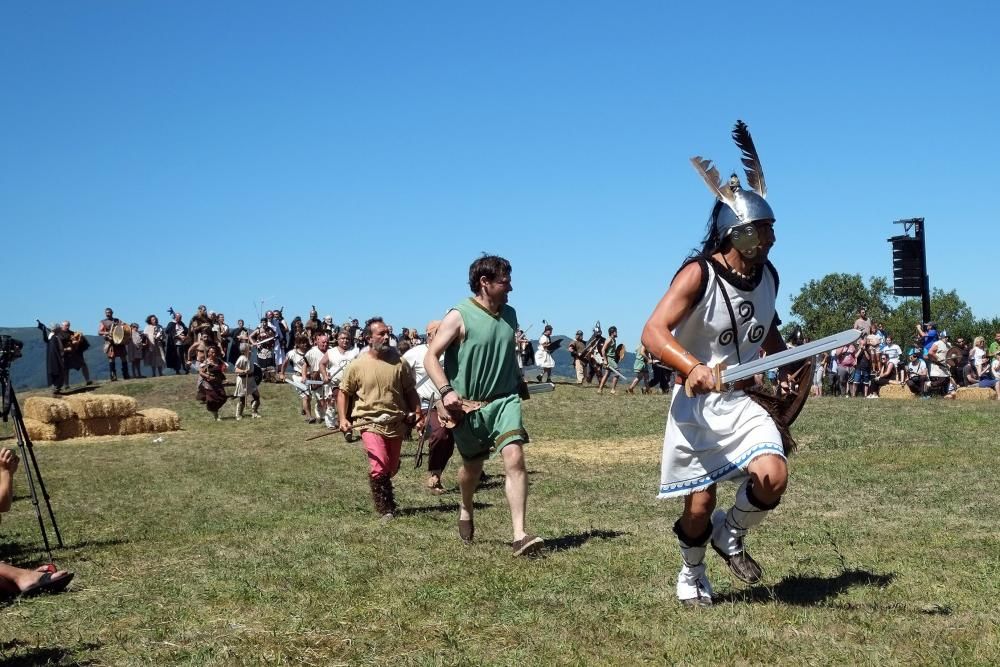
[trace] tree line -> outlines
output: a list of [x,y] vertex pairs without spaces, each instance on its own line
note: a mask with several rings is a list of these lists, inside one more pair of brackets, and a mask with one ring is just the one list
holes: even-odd
[[[804,335],[812,339],[818,339],[851,327],[856,319],[859,307],[866,306],[870,320],[883,324],[885,332],[902,345],[907,345],[916,333],[914,326],[922,321],[921,302],[916,298],[901,299],[894,296],[888,279],[882,276],[871,277],[867,285],[860,274],[832,273],[817,280],[809,280],[791,300],[791,319],[783,324],[782,331],[787,338],[798,326]],[[938,331],[945,329],[949,331],[952,340],[962,337],[971,342],[975,336],[981,335],[990,340],[995,332],[1000,331],[1000,317],[976,318],[971,309],[955,290],[945,291],[936,287],[932,292],[930,301],[932,321],[936,323]]]

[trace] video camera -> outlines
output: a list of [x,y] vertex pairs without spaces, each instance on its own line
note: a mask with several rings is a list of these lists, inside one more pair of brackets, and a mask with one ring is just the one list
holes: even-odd
[[22,356],[23,342],[8,335],[0,335],[0,368],[6,368],[14,360]]

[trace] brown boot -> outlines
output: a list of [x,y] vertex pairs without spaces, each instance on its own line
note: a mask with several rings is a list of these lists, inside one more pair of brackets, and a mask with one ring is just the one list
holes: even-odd
[[388,520],[392,519],[397,508],[394,499],[394,494],[391,480],[388,475],[382,474],[370,478],[370,483],[374,505],[377,513],[384,519]]

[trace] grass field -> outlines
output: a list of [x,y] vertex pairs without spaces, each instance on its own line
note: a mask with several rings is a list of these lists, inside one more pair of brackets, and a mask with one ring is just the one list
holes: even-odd
[[[487,466],[492,478],[478,494],[477,544],[465,548],[456,537],[457,495],[427,496],[407,442],[396,486],[402,515],[382,525],[372,511],[362,450],[337,435],[304,443],[317,427],[303,424],[288,386],[264,386],[264,420],[235,422],[229,405],[220,424],[193,400],[193,376],[119,383],[102,388],[135,395],[141,405],[178,409],[184,430],[155,445],[150,436],[39,444],[35,448],[65,542],[56,561],[78,574],[69,594],[13,602],[0,610],[0,658],[12,664],[424,664],[475,665],[776,663],[787,664],[995,664],[999,662],[1000,541],[996,524],[999,404],[994,403],[812,399],[795,427],[802,450],[792,459],[790,488],[780,506],[748,543],[765,570],[765,584],[748,588],[730,578],[720,560],[710,553],[708,570],[721,600],[712,609],[686,610],[673,600],[679,558],[671,529],[681,503],[655,501],[666,396],[598,396],[595,390],[564,386],[526,403],[530,479],[529,526],[549,541],[544,557],[520,562],[509,555],[510,527],[498,464]],[[2,559],[29,566],[44,560],[37,525],[19,470],[17,500],[2,524]],[[719,498],[728,504],[735,487],[726,485]],[[446,473],[445,485],[454,488],[454,464]]]

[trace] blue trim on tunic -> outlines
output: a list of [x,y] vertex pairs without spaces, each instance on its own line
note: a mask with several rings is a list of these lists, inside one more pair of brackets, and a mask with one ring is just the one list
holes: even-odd
[[752,459],[760,455],[774,453],[778,454],[785,458],[783,447],[780,443],[762,443],[754,446],[737,459],[728,463],[713,471],[693,479],[669,484],[661,484],[658,497],[663,498],[689,494],[706,488],[729,477],[734,472],[749,464]]

